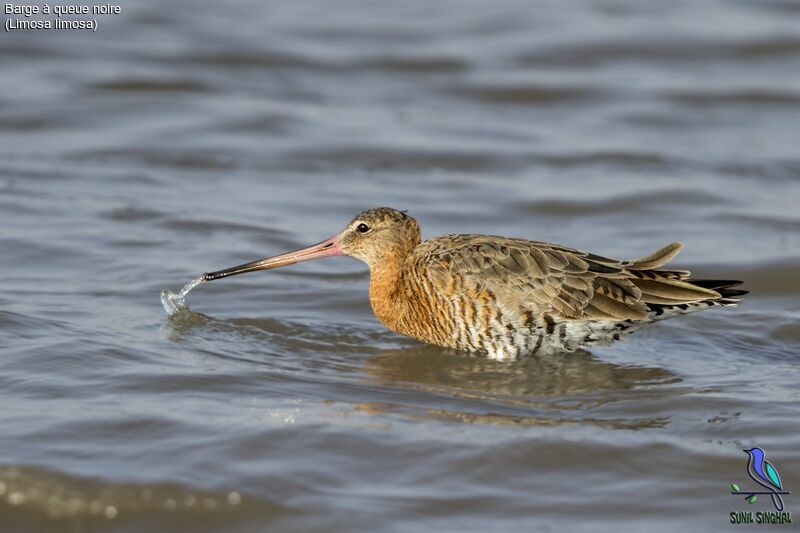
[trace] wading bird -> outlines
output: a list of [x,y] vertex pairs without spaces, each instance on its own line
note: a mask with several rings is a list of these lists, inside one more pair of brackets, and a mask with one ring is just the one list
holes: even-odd
[[339,234],[309,247],[204,275],[203,282],[329,256],[348,255],[364,261],[370,268],[369,298],[376,317],[391,330],[427,343],[464,351],[484,353],[498,360],[529,354],[554,354],[611,342],[652,322],[716,306],[734,306],[746,292],[729,288],[740,284],[739,280],[691,280],[689,271],[659,269],[682,249],[680,243],[671,244],[645,257],[629,261],[617,260],[545,242],[485,235],[445,235],[422,242],[418,222],[403,212],[389,208],[376,208],[359,213]]

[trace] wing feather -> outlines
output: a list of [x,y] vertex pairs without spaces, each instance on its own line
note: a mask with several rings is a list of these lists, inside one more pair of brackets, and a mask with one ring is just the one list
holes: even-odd
[[647,303],[678,303],[719,297],[719,293],[675,278],[689,274],[684,271],[664,271],[664,277],[650,269],[661,267],[680,250],[681,244],[673,243],[652,254],[633,261],[622,261],[543,242],[483,235],[448,235],[421,243],[412,259],[420,262],[436,287],[445,293],[454,275],[462,280],[458,285],[462,292],[487,289],[507,308],[553,314],[563,319],[644,319],[649,311]]

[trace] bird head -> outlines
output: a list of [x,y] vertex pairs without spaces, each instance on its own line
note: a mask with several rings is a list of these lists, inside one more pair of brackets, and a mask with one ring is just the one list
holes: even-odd
[[371,267],[387,256],[394,255],[404,258],[420,241],[420,231],[417,222],[411,217],[400,211],[386,207],[367,210],[358,215],[338,234],[311,246],[286,253],[254,261],[219,271],[202,274],[203,282],[244,273],[275,268],[309,260],[333,256],[348,255],[364,261]]
[[340,245],[344,254],[360,259],[371,267],[389,256],[404,257],[410,253],[420,242],[420,229],[415,219],[400,211],[390,208],[376,208],[362,212],[351,221],[338,236]]

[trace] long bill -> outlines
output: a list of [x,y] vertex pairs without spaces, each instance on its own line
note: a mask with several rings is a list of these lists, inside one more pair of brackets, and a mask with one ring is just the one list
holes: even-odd
[[202,281],[209,281],[244,273],[275,268],[309,260],[326,257],[343,255],[337,236],[334,236],[326,240],[308,247],[283,254],[259,260],[222,270],[203,274]]

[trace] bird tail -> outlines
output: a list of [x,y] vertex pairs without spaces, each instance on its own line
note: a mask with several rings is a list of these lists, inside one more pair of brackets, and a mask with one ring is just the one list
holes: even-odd
[[736,306],[747,292],[736,288],[743,282],[736,280],[692,279],[689,270],[667,270],[661,268],[680,251],[683,245],[676,241],[647,256],[631,261],[627,269],[636,277],[630,281],[642,292],[641,301],[646,304],[651,319],[656,320],[689,313],[716,306]]
[[742,281],[734,280],[714,280],[687,279],[683,280],[648,280],[648,284],[634,282],[642,291],[642,299],[646,304],[650,312],[651,319],[659,320],[679,315],[686,314],[717,306],[736,306],[749,291],[732,288],[740,285]]

